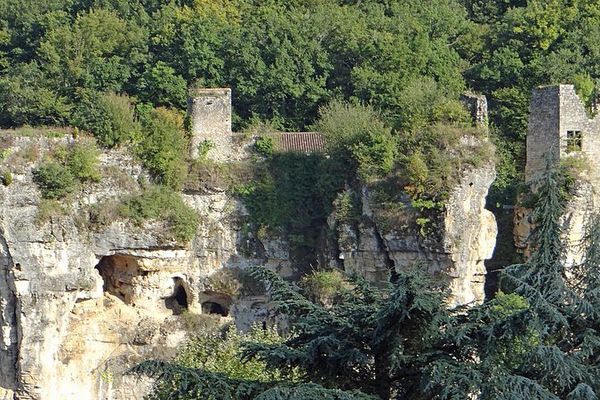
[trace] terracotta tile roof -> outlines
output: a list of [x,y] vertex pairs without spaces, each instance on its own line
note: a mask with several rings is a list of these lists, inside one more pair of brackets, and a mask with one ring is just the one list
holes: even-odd
[[278,152],[316,153],[325,151],[325,142],[324,137],[321,133],[315,132],[279,132],[268,135],[273,138],[274,150]]

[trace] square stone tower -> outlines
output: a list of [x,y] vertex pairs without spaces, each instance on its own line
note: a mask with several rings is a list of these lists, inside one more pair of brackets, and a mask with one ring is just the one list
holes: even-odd
[[227,88],[193,88],[189,90],[188,107],[188,115],[190,119],[192,136],[191,140],[190,155],[192,159],[197,159],[199,155],[199,148],[205,140],[211,147],[206,156],[214,161],[226,161],[230,155],[232,150],[231,135],[232,137],[231,118],[232,111],[231,100],[231,89]]
[[589,178],[594,185],[600,183],[600,117],[590,118],[582,101],[576,93],[573,85],[553,85],[534,89],[530,105],[527,138],[527,148],[526,181],[530,181],[545,170],[545,157],[548,153],[553,159],[558,161],[567,157],[586,157],[590,167],[590,174]]

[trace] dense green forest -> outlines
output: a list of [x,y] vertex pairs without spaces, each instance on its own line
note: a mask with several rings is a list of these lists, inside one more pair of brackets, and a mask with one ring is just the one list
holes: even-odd
[[505,199],[501,190],[511,186],[522,170],[528,100],[533,86],[561,82],[575,82],[586,100],[591,101],[599,69],[600,5],[593,1],[436,0],[432,1],[361,0],[353,1],[312,0],[280,1],[221,0],[217,1],[189,0],[164,1],[152,0],[4,0],[0,5],[0,126],[72,125],[97,133],[104,145],[115,145],[126,137],[111,134],[106,109],[116,106],[106,97],[117,93],[139,107],[146,104],[184,110],[188,85],[232,87],[235,113],[234,125],[240,130],[258,121],[266,121],[283,130],[305,130],[317,121],[319,108],[333,99],[368,104],[380,111],[387,123],[396,130],[409,133],[448,114],[446,99],[454,99],[467,88],[487,95],[491,103],[491,126],[500,162],[495,194],[499,200],[512,202],[510,190]]
[[[125,200],[112,212],[131,219],[166,218],[172,223],[172,237],[183,242],[193,237],[198,221],[175,192],[199,184],[218,169],[221,183],[245,201],[254,223],[265,229],[283,226],[291,234],[303,236],[304,253],[312,254],[315,222],[326,219],[333,201],[352,219],[354,200],[344,185],[356,180],[378,191],[381,206],[395,203],[398,187],[423,211],[437,208],[462,167],[495,160],[498,174],[489,201],[493,204],[513,204],[523,175],[528,108],[532,88],[539,85],[572,82],[587,105],[594,103],[600,71],[600,2],[593,0],[6,0],[0,1],[0,128],[37,127],[68,127],[73,136],[91,134],[98,145],[79,144],[56,152],[33,172],[45,200],[56,205],[82,182],[99,180],[95,168],[99,147],[127,146],[151,173],[157,185]],[[201,335],[172,363],[148,361],[132,372],[158,377],[156,399],[325,399],[597,399],[600,392],[600,281],[600,224],[589,224],[583,264],[567,275],[562,254],[560,217],[565,200],[563,175],[549,166],[537,189],[532,247],[536,250],[528,262],[504,269],[500,293],[480,306],[447,310],[445,288],[416,269],[400,272],[387,287],[375,287],[355,277],[345,277],[323,270],[294,285],[260,268],[251,273],[268,288],[279,311],[289,317],[290,335],[262,332]],[[234,129],[318,130],[326,135],[331,158],[271,154],[268,142],[257,148],[261,156],[253,166],[187,161],[188,136],[184,114],[189,86],[233,88]],[[489,135],[496,151],[483,141],[468,151],[457,150],[462,135],[483,136],[458,99],[466,90],[486,94],[490,105]],[[112,219],[101,206],[89,214],[95,224]],[[1,171],[3,184],[10,184],[10,171]]]

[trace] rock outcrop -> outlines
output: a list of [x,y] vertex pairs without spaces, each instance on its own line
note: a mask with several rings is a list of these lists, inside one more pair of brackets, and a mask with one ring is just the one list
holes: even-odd
[[[196,211],[202,221],[192,243],[182,244],[166,238],[164,222],[149,222],[140,227],[116,218],[98,226],[90,223],[89,212],[94,207],[102,207],[140,189],[139,181],[146,180],[143,170],[130,156],[116,149],[101,155],[102,181],[84,186],[67,204],[57,204],[68,208],[68,212],[56,212],[43,215],[46,204],[32,180],[32,169],[52,147],[71,144],[68,139],[14,137],[5,152],[4,168],[10,164],[14,180],[9,186],[0,186],[0,399],[142,399],[149,383],[122,374],[129,368],[145,358],[172,358],[188,333],[233,317],[244,329],[254,322],[269,318],[265,297],[258,295],[247,297],[236,296],[227,290],[227,282],[216,286],[210,282],[216,271],[234,271],[252,265],[284,265],[289,261],[280,240],[264,244],[257,240],[250,244],[245,228],[245,209],[239,202],[223,192],[183,194],[184,201]],[[269,253],[275,253],[275,259],[269,259]]]
[[370,194],[366,188],[362,188],[361,205],[361,215],[356,224],[345,223],[336,223],[335,213],[330,220],[330,226],[337,231],[337,243],[339,263],[348,271],[356,272],[370,280],[377,281],[387,280],[391,270],[399,271],[421,262],[429,268],[429,272],[447,280],[451,294],[449,301],[450,305],[466,304],[484,301],[485,260],[491,258],[494,249],[497,230],[494,214],[485,209],[485,199],[489,188],[495,178],[495,169],[492,163],[483,167],[465,171],[458,186],[454,188],[436,220],[423,220],[421,225],[415,224],[418,212],[412,208],[409,199],[398,205],[405,217],[395,221],[393,226],[386,225],[371,204]]
[[[222,189],[191,190],[182,194],[184,202],[195,210],[201,221],[190,243],[178,243],[164,234],[168,227],[161,221],[150,221],[139,226],[110,215],[99,222],[93,214],[140,190],[148,178],[138,163],[124,151],[112,150],[101,155],[102,181],[84,185],[65,202],[51,204],[42,199],[31,172],[54,146],[71,146],[72,139],[54,138],[10,137],[0,168],[11,167],[13,182],[0,187],[0,399],[30,399],[127,400],[142,399],[151,382],[134,379],[123,372],[140,361],[151,358],[167,359],[173,357],[189,333],[232,319],[240,329],[246,329],[253,323],[272,319],[266,295],[260,292],[239,294],[239,283],[228,273],[256,265],[265,265],[288,277],[295,276],[289,243],[282,237],[264,237],[252,232],[245,206]],[[494,176],[494,167],[490,166],[465,171],[459,185],[451,192],[440,216],[429,226],[401,225],[385,226],[376,210],[371,210],[372,194],[366,189],[360,194],[361,214],[358,224],[336,223],[338,252],[333,257],[348,270],[355,270],[375,281],[387,279],[391,269],[400,270],[420,260],[426,261],[432,273],[449,277],[452,304],[464,304],[481,300],[483,296],[483,260],[491,256],[496,232],[494,217],[484,208],[485,196]],[[436,231],[429,235],[419,231],[432,228]]]

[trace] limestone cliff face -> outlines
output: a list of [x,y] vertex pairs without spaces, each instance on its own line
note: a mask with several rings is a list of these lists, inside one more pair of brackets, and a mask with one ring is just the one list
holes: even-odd
[[483,301],[485,272],[484,261],[492,256],[497,232],[497,227],[494,215],[484,208],[487,192],[495,177],[495,167],[490,164],[481,168],[469,170],[464,173],[458,186],[454,188],[444,206],[440,216],[434,221],[428,221],[420,226],[413,224],[418,214],[412,208],[408,199],[401,205],[405,218],[396,221],[394,226],[384,226],[377,210],[372,208],[369,190],[363,188],[361,199],[362,214],[357,224],[336,223],[334,214],[330,220],[330,226],[337,231],[338,260],[346,270],[357,272],[371,280],[377,281],[386,280],[392,268],[398,271],[420,262],[427,266],[430,272],[448,278],[451,296],[449,301],[451,305],[465,304]]
[[[568,267],[575,265],[581,261],[583,256],[581,244],[585,234],[586,226],[590,218],[595,212],[595,205],[598,201],[597,195],[594,190],[592,183],[585,179],[579,177],[570,190],[569,199],[565,206],[565,211],[560,220],[564,235],[565,251],[563,255],[565,264]],[[514,218],[514,228],[513,232],[516,248],[523,254],[526,260],[530,255],[531,251],[529,238],[534,227],[532,219],[532,210],[523,206],[521,200],[515,209]]]
[[[84,187],[73,198],[66,214],[57,213],[43,219],[39,213],[42,200],[32,177],[32,169],[50,148],[59,144],[68,145],[68,139],[39,139],[14,137],[3,164],[11,163],[14,180],[9,186],[0,186],[0,399],[141,399],[149,383],[121,375],[124,371],[143,359],[172,357],[188,333],[222,318],[234,318],[244,329],[253,321],[269,318],[264,295],[237,297],[209,279],[218,271],[257,265],[285,266],[289,261],[280,241],[270,243],[252,242],[244,230],[246,212],[241,204],[223,192],[183,194],[184,199],[200,216],[202,221],[191,243],[182,244],[166,239],[163,234],[166,226],[156,221],[139,227],[118,219],[101,226],[90,226],[88,213],[92,205],[101,205],[139,190],[138,180],[145,179],[141,167],[125,153],[115,150],[101,155],[103,178],[101,182]],[[36,157],[23,157],[34,151]]]
[[[231,319],[244,330],[252,323],[272,319],[264,293],[240,293],[224,271],[242,271],[251,265],[265,265],[288,277],[294,274],[289,245],[284,239],[275,237],[264,238],[252,233],[245,208],[238,200],[216,187],[182,193],[183,200],[196,211],[202,221],[190,243],[178,243],[163,235],[167,227],[162,222],[150,221],[139,227],[116,217],[94,224],[91,211],[140,191],[141,183],[148,179],[141,167],[125,152],[112,150],[101,155],[102,181],[83,187],[63,204],[68,211],[48,213],[32,178],[32,171],[52,147],[71,144],[69,139],[13,137],[0,165],[0,169],[10,167],[14,180],[9,186],[0,186],[0,399],[142,400],[151,382],[130,378],[122,373],[140,361],[151,358],[167,359],[174,356],[189,332]],[[483,294],[483,260],[492,254],[496,229],[494,218],[484,207],[485,196],[494,176],[493,166],[465,172],[459,184],[452,192],[439,219],[425,229],[435,229],[432,235],[423,235],[414,223],[385,226],[377,211],[371,208],[372,194],[366,189],[360,195],[362,215],[358,224],[331,223],[337,233],[337,252],[333,258],[348,270],[355,270],[376,281],[387,279],[391,268],[399,270],[423,259],[433,272],[449,277],[453,305],[482,300]]]

